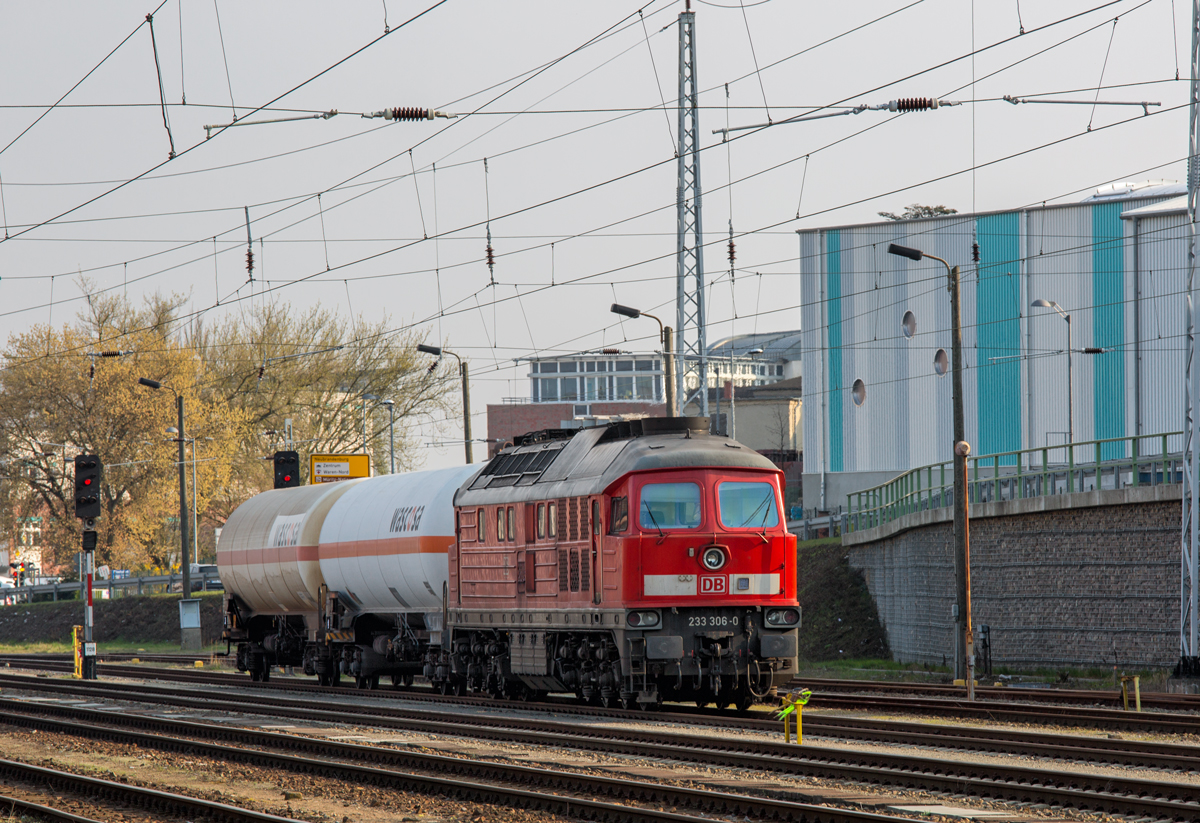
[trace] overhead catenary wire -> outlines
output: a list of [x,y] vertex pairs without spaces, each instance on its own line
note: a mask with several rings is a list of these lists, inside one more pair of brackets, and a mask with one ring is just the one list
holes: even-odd
[[168,159],[174,159],[175,151],[165,96],[165,92],[162,79],[162,72],[159,60],[153,24],[153,15],[148,13],[146,17],[152,43],[152,48],[160,97],[161,110],[164,127],[168,135],[169,145]]

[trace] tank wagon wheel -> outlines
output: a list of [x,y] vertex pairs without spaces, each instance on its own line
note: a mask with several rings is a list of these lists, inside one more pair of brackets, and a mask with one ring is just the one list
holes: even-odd
[[380,678],[379,675],[374,675],[367,678],[368,683],[367,684],[368,689],[373,690],[377,690],[379,687]]
[[696,707],[701,710],[706,708],[710,703],[711,701],[701,698],[697,698],[695,701]]
[[414,677],[412,674],[394,674],[391,678],[393,687],[407,689],[412,687]]
[[256,668],[250,670],[250,674],[252,682],[259,682],[261,679],[261,675],[260,671]]
[[466,696],[468,689],[468,685],[466,681],[460,679],[453,684],[453,693],[457,696]]
[[264,665],[260,674],[260,682],[269,682],[270,678],[270,666],[265,664]]

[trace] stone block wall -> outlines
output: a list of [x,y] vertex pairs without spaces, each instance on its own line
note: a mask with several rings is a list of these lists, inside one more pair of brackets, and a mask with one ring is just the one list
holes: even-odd
[[[1179,533],[1180,504],[1177,499],[1109,505],[1086,505],[987,517],[972,516],[970,528],[971,582],[974,626],[990,625],[993,666],[1163,667],[1176,664],[1179,655],[1180,562]],[[863,572],[883,623],[894,658],[903,662],[950,664],[953,660],[954,559],[952,522],[942,520],[850,542],[850,564]]]

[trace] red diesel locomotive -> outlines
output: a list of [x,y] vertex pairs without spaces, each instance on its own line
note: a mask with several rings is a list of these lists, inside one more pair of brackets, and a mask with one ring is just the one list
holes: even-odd
[[704,418],[649,418],[575,432],[544,432],[526,436],[498,455],[454,496],[457,540],[450,553],[446,622],[451,642],[430,652],[424,674],[445,689],[486,691],[512,696],[564,691],[611,706],[650,707],[668,699],[746,708],[795,675],[799,622],[795,541],[782,520],[781,472],[765,458],[728,438],[710,435]]

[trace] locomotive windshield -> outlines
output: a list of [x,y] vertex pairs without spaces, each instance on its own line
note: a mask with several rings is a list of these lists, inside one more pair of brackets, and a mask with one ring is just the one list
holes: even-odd
[[641,503],[639,509],[639,525],[646,529],[687,529],[699,527],[701,520],[700,493],[699,486],[693,483],[662,483],[644,485],[641,491]]
[[718,494],[722,524],[730,528],[750,527],[755,528],[776,527],[779,523],[779,517],[775,499],[775,491],[772,484],[761,482],[723,482],[718,487]]

